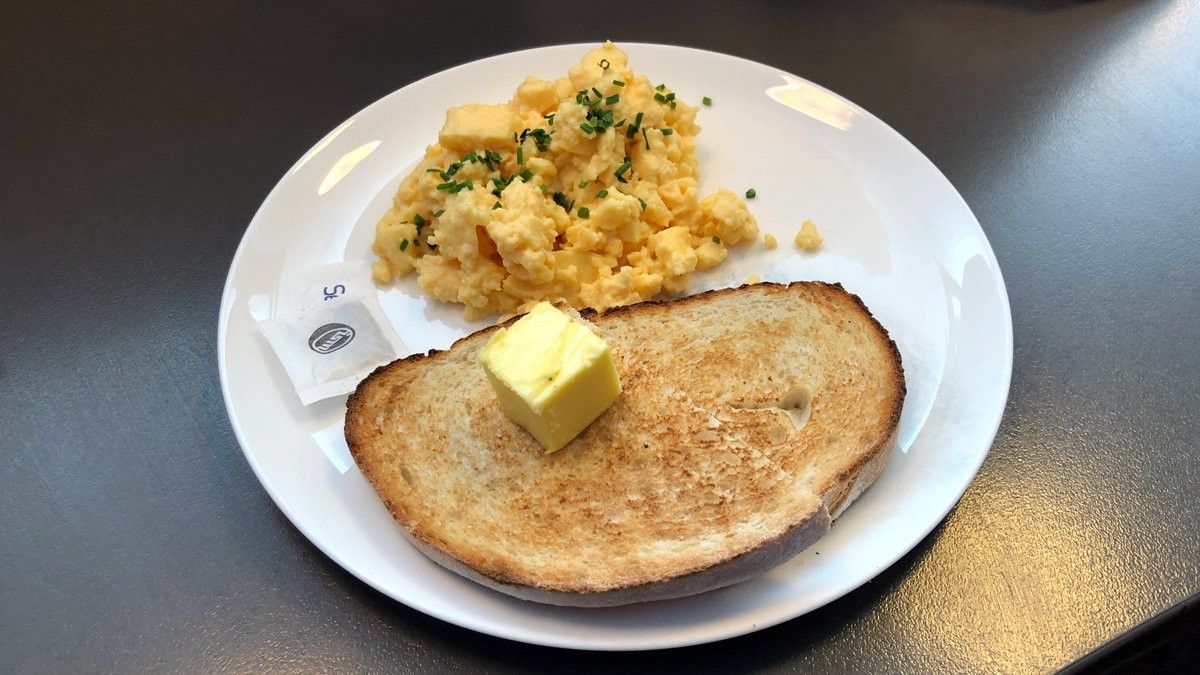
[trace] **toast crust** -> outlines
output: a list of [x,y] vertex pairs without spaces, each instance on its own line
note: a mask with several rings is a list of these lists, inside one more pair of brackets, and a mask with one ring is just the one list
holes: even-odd
[[[898,348],[860,300],[837,284],[798,281],[787,285],[764,283],[581,314],[612,347],[625,392],[617,403],[560,452],[546,456],[534,440],[504,417],[473,357],[497,325],[457,340],[449,349],[410,356],[379,368],[360,384],[347,403],[346,438],[354,459],[412,542],[434,561],[484,585],[523,599],[574,606],[606,606],[684,596],[740,582],[775,566],[812,544],[881,473],[895,441],[905,389]],[[789,396],[809,402],[804,412],[780,406]]]

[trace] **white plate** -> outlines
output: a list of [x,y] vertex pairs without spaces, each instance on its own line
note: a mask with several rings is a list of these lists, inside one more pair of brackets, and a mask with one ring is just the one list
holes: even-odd
[[[695,290],[734,284],[755,272],[765,280],[819,279],[839,282],[860,296],[900,345],[909,389],[900,427],[900,446],[880,478],[816,546],[763,577],[730,588],[680,600],[600,610],[561,608],[524,602],[485,589],[438,567],[411,547],[356,467],[335,466],[318,445],[324,430],[336,437],[344,409],[344,396],[302,408],[277,360],[256,327],[254,316],[270,315],[283,300],[288,270],[344,260],[367,260],[374,226],[403,173],[435,138],[448,107],[467,103],[506,101],[526,74],[557,79],[593,45],[571,45],[523,51],[466,64],[411,84],[364,109],[324,138],[283,177],[252,220],[232,264],[222,302],[219,331],[219,367],[230,420],[251,466],[279,507],[314,544],[361,580],[413,608],[470,629],[528,643],[598,650],[641,650],[703,643],[750,632],[805,614],[861,586],[910,550],[942,520],[970,483],[993,441],[1006,402],[1012,363],[1012,333],[1008,299],[996,260],[974,216],[946,178],[914,147],[875,117],[835,94],[769,66],[710,52],[658,45],[624,44],[634,70],[671,86],[685,102],[714,101],[698,115],[702,191],[756,188],[758,197],[749,203],[764,232],[774,233],[781,245],[769,252],[760,244],[738,247],[726,263],[696,278]],[[412,282],[378,292],[383,305],[405,343],[415,352],[444,346],[470,330],[456,308],[427,305]],[[801,254],[790,243],[803,219],[816,221],[826,244],[817,254]]]

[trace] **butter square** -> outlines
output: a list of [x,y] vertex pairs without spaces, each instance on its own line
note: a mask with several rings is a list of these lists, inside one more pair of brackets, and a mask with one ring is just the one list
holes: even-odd
[[480,352],[479,359],[506,415],[529,433],[550,453],[561,449],[611,406],[622,391],[612,354],[605,343],[586,326],[546,303],[539,303],[531,312],[510,326],[497,331]]
[[512,133],[519,131],[520,119],[505,105],[487,105],[472,104],[448,109],[446,116],[446,121],[439,135],[439,144],[443,147],[456,151],[465,152],[512,142]]

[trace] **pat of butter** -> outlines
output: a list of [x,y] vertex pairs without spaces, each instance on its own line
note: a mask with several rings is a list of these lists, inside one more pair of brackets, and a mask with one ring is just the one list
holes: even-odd
[[439,144],[446,148],[457,151],[477,150],[482,146],[494,146],[512,142],[512,134],[521,129],[521,120],[505,105],[488,105],[470,104],[447,110],[445,125],[439,134]]
[[506,414],[527,431],[550,453],[562,448],[608,408],[622,391],[612,356],[606,344],[586,326],[543,301],[511,326],[497,330],[480,351],[479,358]]

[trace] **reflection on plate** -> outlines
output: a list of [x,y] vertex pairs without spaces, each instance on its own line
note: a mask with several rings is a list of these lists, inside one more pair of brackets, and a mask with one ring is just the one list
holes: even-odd
[[[367,260],[374,227],[400,179],[441,127],[445,109],[468,102],[503,102],[526,74],[556,78],[593,45],[570,45],[513,53],[461,66],[407,86],[368,107],[330,133],[282,177],[249,226],[229,273],[219,320],[219,364],[228,413],[247,459],[276,503],[305,535],[339,564],[378,590],[420,611],[484,633],[537,644],[603,650],[664,648],[713,641],[771,626],[815,609],[860,586],[908,552],[942,519],[967,487],[991,445],[1006,401],[1012,360],[1012,331],[1007,296],[995,258],[973,214],[943,175],[906,140],[861,108],[805,80],[770,67],[715,53],[660,45],[622,44],[636,70],[671,85],[685,101],[714,100],[698,116],[702,190],[756,188],[758,197],[750,204],[764,233],[773,233],[782,243],[772,252],[757,244],[736,247],[725,264],[694,277],[694,290],[734,285],[753,273],[768,281],[836,280],[861,297],[894,338],[903,356],[909,391],[900,429],[899,448],[878,481],[816,546],[759,579],[696,597],[603,610],[560,608],[524,602],[489,591],[435,565],[409,545],[369,485],[335,445],[345,397],[302,407],[255,323],[285,304],[288,271],[343,260]],[[478,326],[462,322],[460,309],[426,301],[410,279],[378,292],[381,303],[406,345],[415,352],[444,347]],[[789,244],[804,218],[817,222],[826,243],[817,254],[800,253]]]

